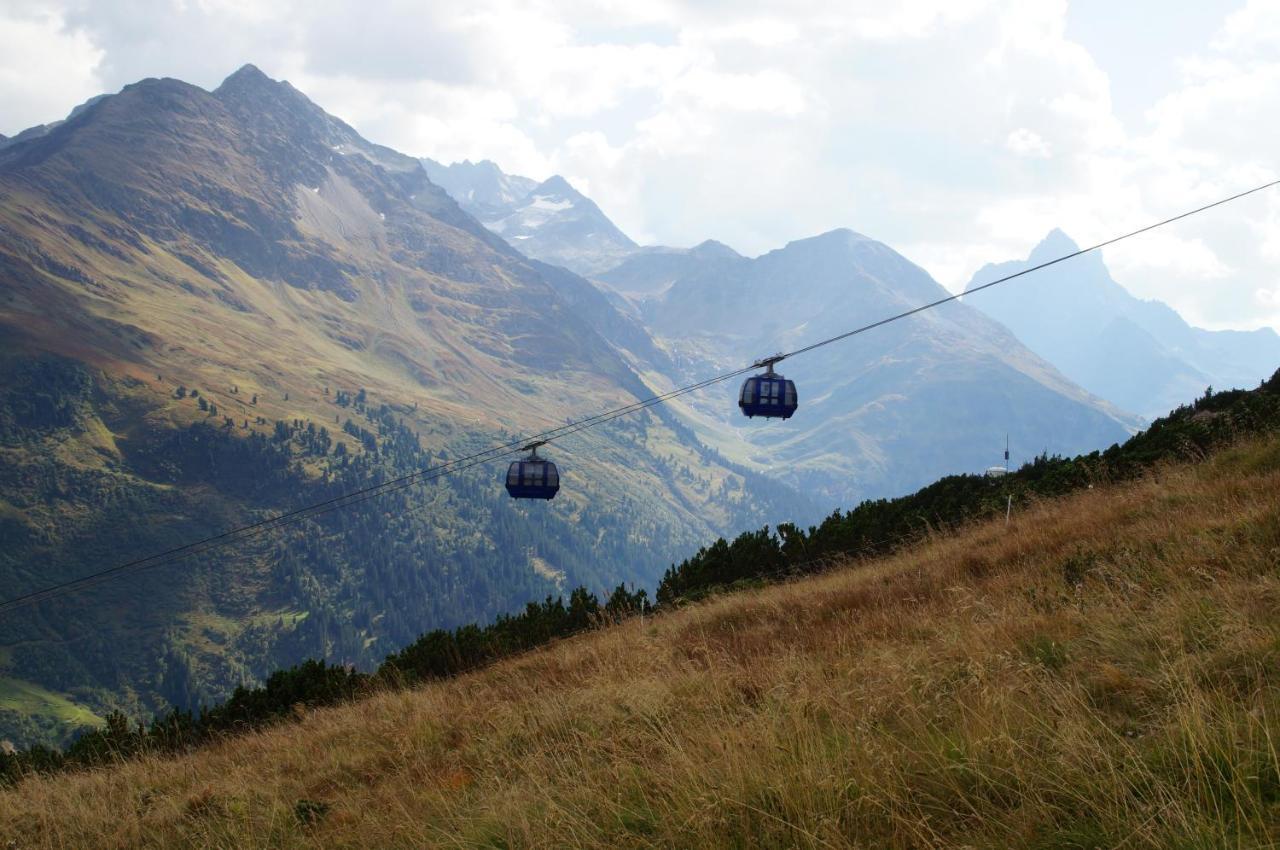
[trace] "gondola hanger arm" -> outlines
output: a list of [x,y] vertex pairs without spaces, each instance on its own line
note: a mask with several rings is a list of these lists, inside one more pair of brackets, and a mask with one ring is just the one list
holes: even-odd
[[774,371],[773,366],[785,359],[787,355],[780,353],[767,357],[758,359],[753,363],[752,368],[766,368],[766,374],[772,375]]

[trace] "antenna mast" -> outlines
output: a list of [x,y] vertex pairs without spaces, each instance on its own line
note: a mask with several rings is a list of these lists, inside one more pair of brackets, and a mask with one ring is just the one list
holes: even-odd
[[1005,481],[1007,501],[1006,508],[1006,527],[1010,524],[1011,514],[1012,495],[1009,491],[1009,486],[1008,479],[1010,454],[1009,449],[1009,436],[1007,431],[1006,436],[1006,447],[1004,453]]

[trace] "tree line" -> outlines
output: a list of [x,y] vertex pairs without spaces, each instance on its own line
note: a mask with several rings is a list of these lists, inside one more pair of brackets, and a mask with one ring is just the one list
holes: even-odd
[[103,727],[86,732],[64,750],[39,744],[13,753],[0,752],[0,785],[15,782],[27,774],[97,766],[143,754],[171,753],[193,748],[221,736],[253,730],[287,718],[298,718],[308,709],[341,703],[379,690],[401,688],[474,670],[506,657],[603,625],[652,611],[646,591],[619,585],[604,602],[582,587],[567,596],[548,597],[541,603],[531,602],[518,614],[500,616],[488,626],[471,625],[430,631],[386,659],[373,673],[363,673],[350,666],[310,659],[292,667],[272,673],[260,687],[239,686],[225,702],[197,711],[173,708],[147,723],[132,724],[122,712],[110,712]]
[[731,542],[721,538],[666,571],[657,588],[656,601],[659,607],[702,596],[726,585],[818,572],[834,559],[882,555],[933,532],[1005,514],[1010,504],[1023,504],[1032,499],[1060,496],[1083,487],[1131,479],[1163,461],[1197,459],[1223,444],[1242,437],[1280,429],[1280,375],[1280,370],[1257,389],[1214,393],[1211,387],[1191,405],[1184,405],[1120,445],[1072,458],[1041,456],[1006,476],[950,475],[910,495],[891,499],[867,500],[847,512],[836,511],[818,525],[805,530],[790,524],[743,533]]

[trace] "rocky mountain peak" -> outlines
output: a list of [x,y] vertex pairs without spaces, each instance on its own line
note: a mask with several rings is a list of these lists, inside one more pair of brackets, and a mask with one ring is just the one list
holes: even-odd
[[419,159],[432,183],[442,188],[465,210],[513,247],[528,257],[568,268],[581,274],[592,275],[612,268],[637,249],[637,245],[611,222],[593,201],[577,190],[560,174],[542,181],[503,172],[499,166],[488,160],[454,162],[447,166],[428,158]]
[[1033,264],[1045,262],[1079,251],[1079,245],[1059,228],[1053,228],[1035,248],[1028,259]]
[[555,196],[575,200],[583,197],[566,179],[559,175],[554,175],[538,185],[531,194],[543,196]]
[[227,88],[259,86],[271,86],[277,84],[255,65],[251,63],[247,63],[226,77],[219,88]]
[[791,241],[782,249],[811,250],[824,251],[849,250],[860,244],[874,241],[848,228],[837,228],[814,236]]
[[227,77],[213,92],[214,96],[227,103],[233,103],[238,101],[271,99],[295,106],[304,104],[318,111],[319,109],[304,95],[296,90],[286,81],[278,81],[269,77],[252,64],[247,64]]
[[327,113],[287,82],[271,79],[253,64],[247,64],[225,79],[213,93],[241,122],[260,131],[287,137],[294,142],[322,143],[330,147],[355,140],[359,137],[352,128]]
[[[1211,384],[1216,387],[1250,387],[1273,370],[1280,357],[1280,338],[1263,336],[1251,340],[1235,332],[1195,329],[1164,303],[1136,298],[1111,276],[1101,251],[1092,251],[987,292],[972,304],[1013,330],[1023,342],[1086,389],[1122,407],[1148,417],[1157,417]],[[1080,251],[1078,244],[1056,227],[1035,247],[1026,260],[987,265],[976,274],[967,289]]]
[[733,259],[741,258],[741,255],[732,248],[725,244],[716,240],[708,239],[700,243],[689,250],[690,254],[696,257],[708,259],[714,259],[718,258]]
[[462,165],[484,174],[495,177],[502,176],[501,170],[493,160],[486,159],[480,160],[474,163],[468,159],[463,161]]

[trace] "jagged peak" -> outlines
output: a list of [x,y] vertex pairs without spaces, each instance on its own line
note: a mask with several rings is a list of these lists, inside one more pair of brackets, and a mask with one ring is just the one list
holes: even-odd
[[533,190],[533,194],[556,194],[567,195],[571,197],[576,197],[581,194],[563,177],[557,174],[552,176],[541,183]]
[[742,256],[728,245],[713,239],[708,239],[688,250],[691,255],[708,258],[739,258]]
[[1030,261],[1039,262],[1050,260],[1079,251],[1079,245],[1060,228],[1053,228],[1046,236],[1033,250],[1029,257]]
[[242,86],[253,85],[273,84],[277,82],[268,76],[252,63],[246,63],[230,75],[224,79],[219,89],[229,86]]
[[787,243],[783,250],[794,248],[813,247],[849,247],[859,243],[875,241],[848,228],[843,227],[830,230],[813,236],[795,240]]
[[[351,143],[363,148],[373,147],[341,119],[331,115],[286,81],[273,79],[250,63],[228,76],[212,95],[249,125],[260,126],[283,123],[290,125],[289,134],[305,130],[328,145]],[[404,157],[416,167],[421,167],[417,161]]]
[[245,64],[223,81],[212,94],[225,102],[243,99],[252,101],[263,98],[274,98],[279,102],[303,106],[322,114],[323,110],[285,80],[276,80],[268,76],[253,64]]

